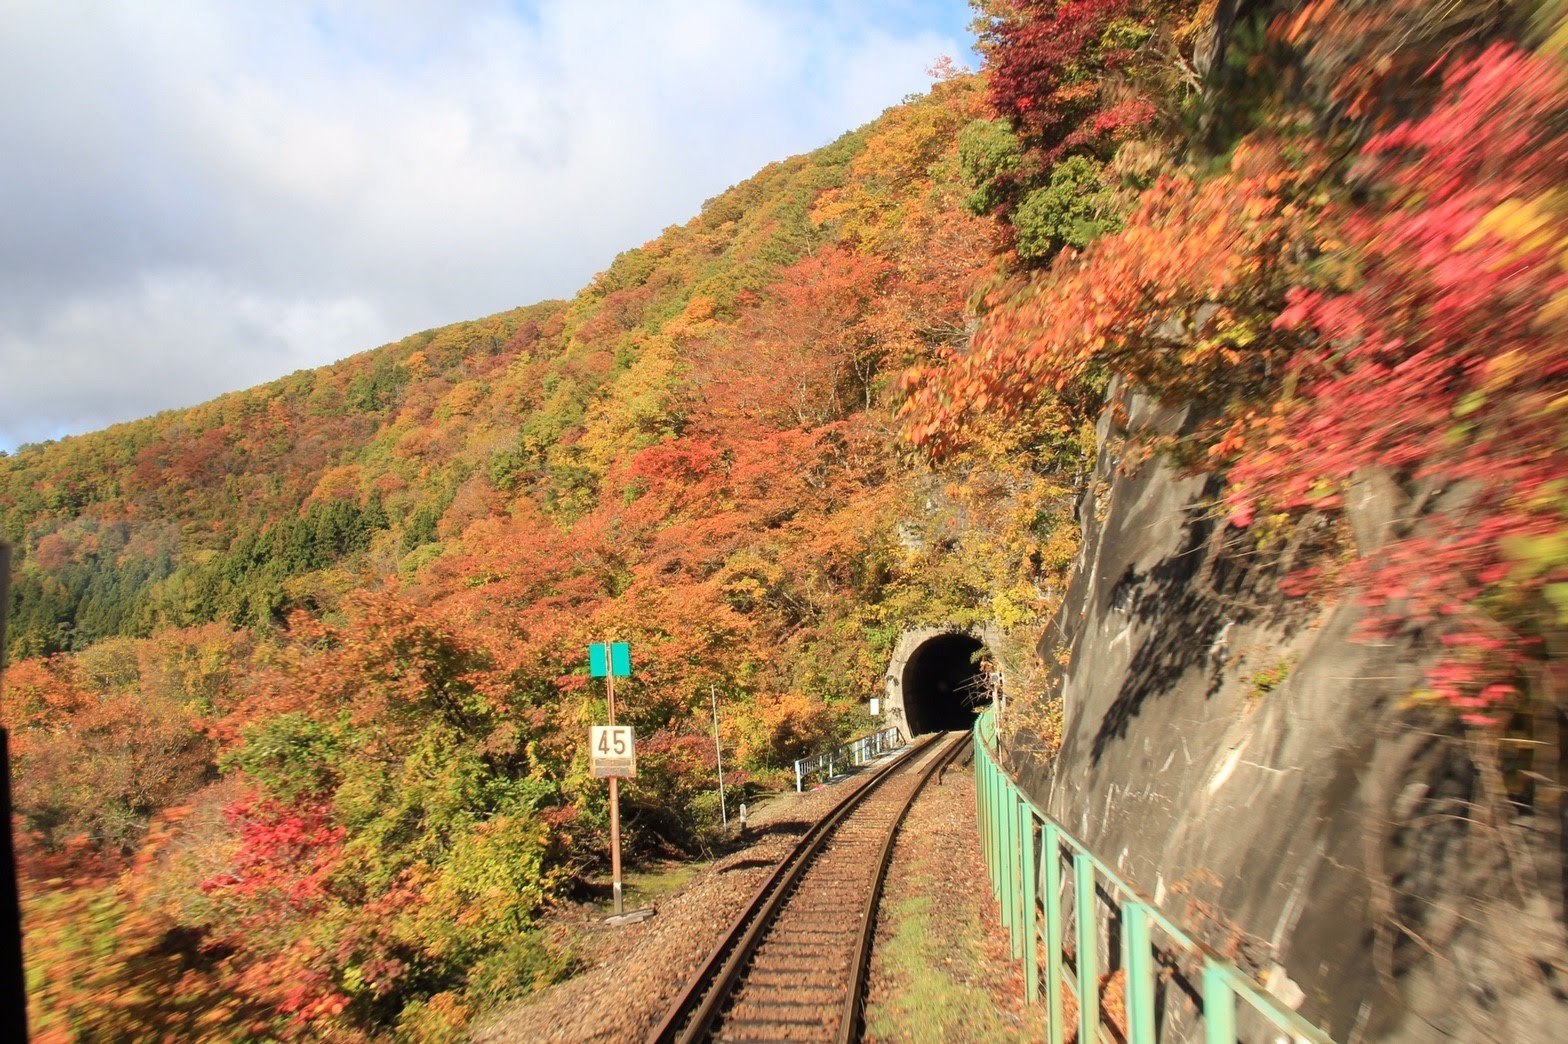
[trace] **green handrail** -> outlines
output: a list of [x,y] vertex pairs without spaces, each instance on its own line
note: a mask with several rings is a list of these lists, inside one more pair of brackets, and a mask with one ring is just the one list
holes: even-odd
[[[974,728],[977,809],[983,853],[1014,956],[1024,963],[1028,1003],[1039,1003],[1043,989],[1046,1040],[1052,1044],[1066,1041],[1067,998],[1076,1002],[1077,1041],[1092,1042],[1102,1039],[1100,948],[1101,910],[1107,910],[1105,923],[1120,939],[1119,952],[1107,954],[1109,974],[1122,972],[1125,1021],[1118,1034],[1130,1044],[1152,1044],[1162,1038],[1172,991],[1161,989],[1164,975],[1179,972],[1196,981],[1197,1008],[1206,1044],[1238,1044],[1238,1008],[1282,1040],[1332,1044],[1332,1038],[1279,1001],[1252,978],[1164,915],[1147,896],[1125,881],[1023,793],[996,760],[994,709],[980,715]],[[1063,898],[1066,881],[1071,880],[1072,950],[1065,950],[1067,921]]]

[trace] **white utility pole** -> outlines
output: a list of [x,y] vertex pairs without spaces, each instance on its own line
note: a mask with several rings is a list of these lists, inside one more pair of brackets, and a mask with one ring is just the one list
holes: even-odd
[[728,825],[722,765],[722,749],[719,731],[719,720],[715,686],[710,684],[710,696],[712,700],[715,744],[721,804],[721,819],[723,828],[727,832]]

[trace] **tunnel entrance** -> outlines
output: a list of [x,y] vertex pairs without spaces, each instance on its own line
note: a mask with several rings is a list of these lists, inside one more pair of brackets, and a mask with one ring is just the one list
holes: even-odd
[[990,698],[976,654],[984,648],[979,639],[965,633],[941,633],[923,642],[908,657],[900,680],[906,721],[911,736],[932,732],[972,728],[977,711],[990,704]]

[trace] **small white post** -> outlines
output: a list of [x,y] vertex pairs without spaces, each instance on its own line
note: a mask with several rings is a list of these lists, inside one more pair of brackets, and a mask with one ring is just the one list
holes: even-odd
[[710,684],[710,696],[712,700],[717,769],[721,804],[721,818],[723,829],[727,832],[728,824],[722,764],[722,748],[720,739],[718,709],[715,687]]

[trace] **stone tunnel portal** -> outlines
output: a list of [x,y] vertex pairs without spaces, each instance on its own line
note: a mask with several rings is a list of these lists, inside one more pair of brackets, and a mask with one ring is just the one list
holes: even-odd
[[948,632],[935,635],[918,646],[908,657],[900,681],[908,731],[911,736],[938,731],[973,728],[975,712],[990,704],[990,699],[976,655],[985,647],[979,639],[969,634]]

